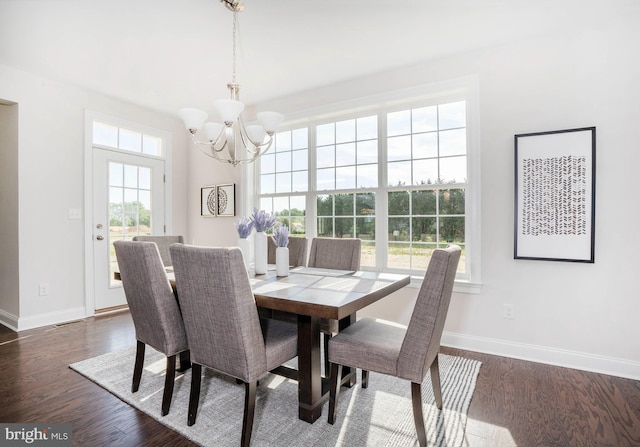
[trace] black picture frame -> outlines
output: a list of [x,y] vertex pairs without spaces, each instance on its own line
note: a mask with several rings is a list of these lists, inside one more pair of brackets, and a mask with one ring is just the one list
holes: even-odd
[[596,127],[578,128],[534,133],[518,134],[514,138],[515,157],[514,259],[595,263],[595,191],[596,169]]

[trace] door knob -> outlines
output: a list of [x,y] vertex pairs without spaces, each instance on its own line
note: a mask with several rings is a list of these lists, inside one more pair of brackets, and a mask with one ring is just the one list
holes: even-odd
[[96,235],[96,239],[102,241],[100,240],[104,240],[104,237],[102,235],[98,235],[97,237]]

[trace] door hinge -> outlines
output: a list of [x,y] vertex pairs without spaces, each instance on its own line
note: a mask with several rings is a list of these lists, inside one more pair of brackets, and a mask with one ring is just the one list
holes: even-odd
[[166,235],[167,230],[166,225],[162,226],[164,227],[164,232]]
[[163,174],[163,183],[166,183],[166,174]]

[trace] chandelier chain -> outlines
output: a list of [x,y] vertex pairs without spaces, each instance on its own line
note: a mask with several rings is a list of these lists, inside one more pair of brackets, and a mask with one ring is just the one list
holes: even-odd
[[236,85],[236,51],[237,29],[237,11],[233,10],[233,40],[232,63],[232,83]]

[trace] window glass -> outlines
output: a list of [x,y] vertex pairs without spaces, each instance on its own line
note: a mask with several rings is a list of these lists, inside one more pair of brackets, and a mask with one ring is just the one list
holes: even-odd
[[94,120],[93,125],[92,140],[94,145],[105,146],[158,157],[162,156],[162,138],[152,135],[146,134],[128,129],[110,125]]
[[377,124],[377,116],[373,115],[374,116],[363,117],[357,119],[357,138],[360,142],[362,140],[373,139],[377,139],[378,135]]
[[143,153],[148,155],[161,156],[161,138],[156,137],[144,134],[143,136],[142,145],[143,145],[142,150]]
[[121,128],[119,131],[119,148],[122,149],[140,153],[142,150],[142,133],[136,132]]
[[114,147],[117,148],[118,146],[118,127],[112,126],[98,122],[93,122],[93,143],[98,145]]
[[335,143],[335,127],[333,123],[316,126],[317,146],[327,145]]
[[377,163],[378,159],[378,146],[376,140],[366,140],[364,141],[359,141],[356,143],[357,153],[357,163],[360,164],[373,163]]
[[400,135],[406,135],[410,133],[411,129],[411,114],[409,109],[405,111],[395,112],[387,114],[387,136],[390,137]]
[[259,162],[259,169],[260,175],[259,182],[261,194],[276,194],[296,192],[304,192],[308,190],[308,132],[306,128],[278,132],[274,135],[273,150],[260,157]]
[[439,130],[464,127],[466,126],[466,103],[463,101],[453,103],[438,105],[438,114]]
[[336,123],[336,143],[352,142],[355,141],[355,120],[349,120]]
[[[458,272],[466,275],[465,253],[467,216],[467,177],[468,149],[466,121],[466,100],[440,104],[427,104],[413,108],[385,110],[330,122],[315,122],[311,118],[309,126],[284,131],[276,134],[276,152],[262,157],[259,172],[259,203],[265,210],[276,213],[281,221],[288,224],[292,233],[306,234],[305,221],[307,214],[315,223],[315,236],[336,238],[355,237],[362,239],[361,267],[423,274],[435,249],[454,243],[461,245],[463,252]],[[314,203],[314,210],[305,210],[306,203]],[[313,174],[309,170],[309,162],[316,166]],[[384,217],[380,220],[375,219],[379,212]]]

